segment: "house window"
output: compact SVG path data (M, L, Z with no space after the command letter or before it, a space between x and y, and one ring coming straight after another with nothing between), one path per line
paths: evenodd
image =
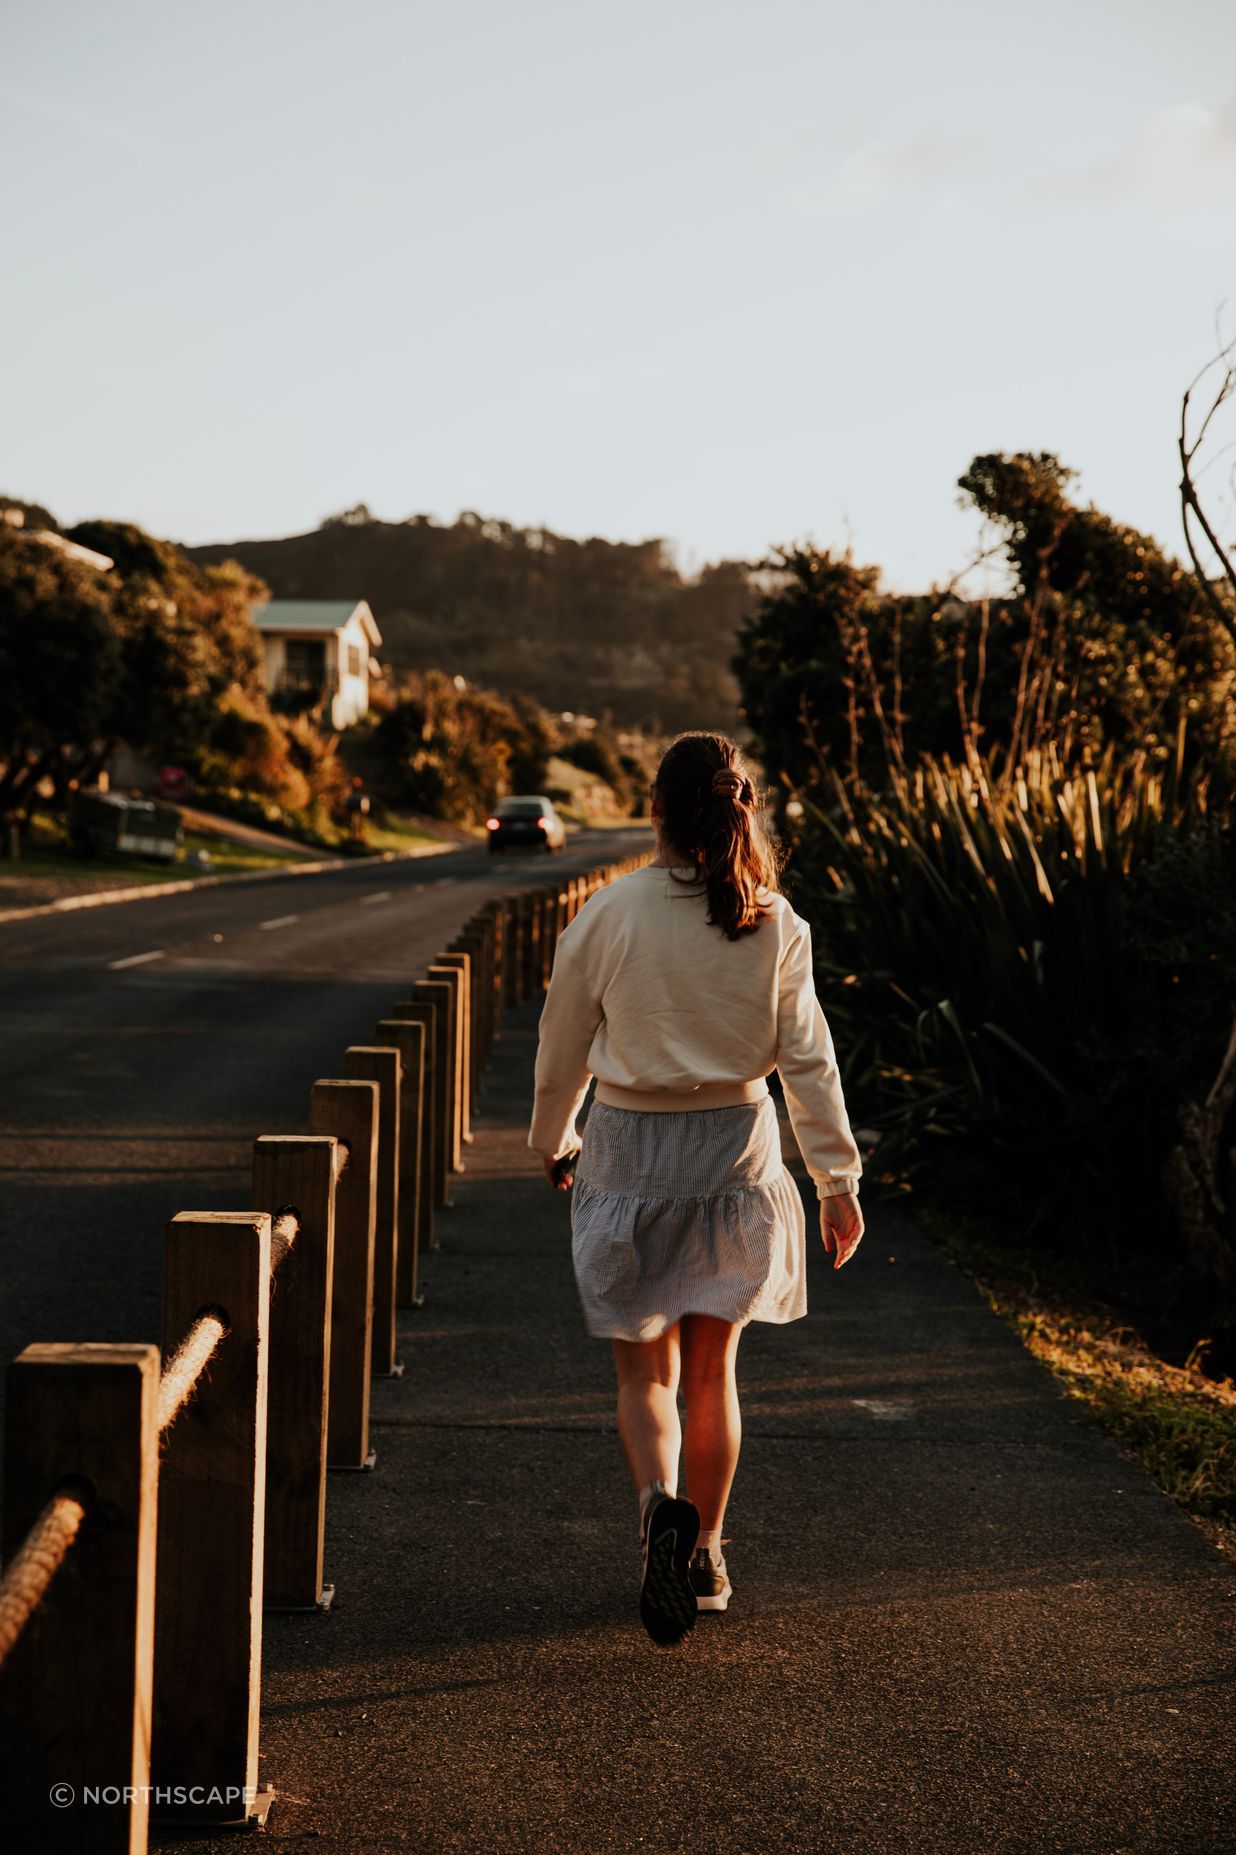
M346 668L348 676L358 679L363 675L363 664L361 648L357 645L349 643L346 648Z
M320 640L288 639L285 644L285 668L283 682L288 689L315 690L322 687L326 679L325 644Z

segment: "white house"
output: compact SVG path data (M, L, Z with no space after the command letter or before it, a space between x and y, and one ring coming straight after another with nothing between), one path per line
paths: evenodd
M112 558L73 542L58 532L42 529L25 530L28 538L42 545L53 548L64 555L98 571L109 571L114 565ZM25 529L25 510L13 507L3 507L0 511L0 518L6 525L18 529Z
M381 635L366 601L309 601L276 599L254 609L252 619L264 642L264 684L271 694L289 690L320 693L329 699L329 725L344 729L369 712L369 678L379 670L370 653L381 645Z

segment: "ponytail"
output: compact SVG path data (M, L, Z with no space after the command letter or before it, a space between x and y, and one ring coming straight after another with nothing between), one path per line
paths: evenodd
M736 744L724 735L694 730L677 736L662 758L654 784L661 803L663 840L693 868L692 884L706 884L709 922L719 926L730 941L755 930L768 913L759 896L779 891L780 851L765 827L759 797Z

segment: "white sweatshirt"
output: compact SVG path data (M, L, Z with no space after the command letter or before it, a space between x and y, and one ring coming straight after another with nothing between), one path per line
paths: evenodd
M793 1131L820 1198L858 1189L862 1161L849 1125L831 1034L815 991L810 926L779 893L764 898L771 913L754 932L732 941L707 921L706 890L683 879L692 872L645 864L593 893L559 938L540 1021L535 1101L527 1145L547 1158L557 1158L580 1144L575 1122L594 1075L597 1100L620 1106L666 1111L727 1105L768 1095L767 1076L775 1067L780 1075Z

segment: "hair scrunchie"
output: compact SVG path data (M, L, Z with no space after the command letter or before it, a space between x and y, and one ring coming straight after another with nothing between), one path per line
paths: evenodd
M721 767L714 773L711 785L711 793L715 796L725 796L735 799L745 798L748 782L729 767Z

